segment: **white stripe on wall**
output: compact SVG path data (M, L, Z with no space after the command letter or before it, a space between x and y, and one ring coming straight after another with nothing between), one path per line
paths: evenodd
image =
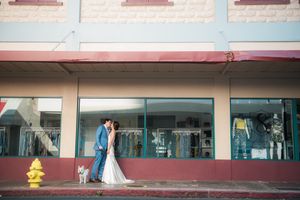
M80 46L80 51L214 51L215 49L215 44L213 43L81 43Z
M19 42L0 42L0 50L13 51L64 51L66 50L66 46L65 43L41 43L33 42L35 43Z
M233 42L231 43L230 44L230 49L233 50L241 50L239 51L248 50L300 50L300 42Z

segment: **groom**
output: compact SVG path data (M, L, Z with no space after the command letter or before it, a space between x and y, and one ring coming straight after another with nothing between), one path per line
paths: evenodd
M92 170L90 180L90 182L96 183L98 182L102 182L102 176L106 159L107 155L108 136L109 133L108 128L110 128L112 124L112 120L110 119L105 119L104 124L100 125L97 129L96 134L96 142L94 146L94 148L96 156ZM98 176L95 175L98 173Z

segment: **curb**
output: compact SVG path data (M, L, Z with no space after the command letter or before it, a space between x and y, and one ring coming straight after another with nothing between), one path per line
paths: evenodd
M129 196L161 197L174 198L172 197L181 198L249 198L278 199L285 199L300 198L300 192L262 192L240 191L221 191L199 190L176 190L168 189L170 190L152 189L143 190L125 189L87 189L69 188L71 189L52 188L50 189L24 189L18 190L10 189L0 190L0 196L4 197L5 196Z

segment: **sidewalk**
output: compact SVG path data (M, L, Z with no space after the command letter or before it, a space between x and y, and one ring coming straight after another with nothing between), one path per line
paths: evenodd
M14 182L0 181L0 195L5 196L85 196L138 196L161 197L199 198L256 198L279 199L300 199L300 183L291 183L283 182L279 183L263 182L242 182L224 181L220 182L214 181L137 181L133 184L119 185L108 185L101 183L94 183L80 184L74 181L46 181L42 182L41 187L37 189L30 189L28 184L25 182Z

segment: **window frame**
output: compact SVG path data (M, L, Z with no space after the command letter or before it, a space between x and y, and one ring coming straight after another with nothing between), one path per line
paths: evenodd
M174 2L167 0L126 0L120 4L123 6L173 6L174 4Z
M293 128L295 135L294 134L295 142L294 146L295 150L295 159L293 160L300 161L300 156L299 139L299 133L300 129L298 129L298 125L300 124L300 119L299 121L297 116L298 114L298 100L300 103L300 98L295 98L293 99L292 100L293 104L292 105L293 119L292 119L294 123L293 124Z
M63 96L0 96L0 99L5 98L39 98L43 99L46 98L57 99L61 99L61 115L60 122L61 136L62 136L62 124L63 106ZM59 145L58 154L57 156L22 156L18 155L14 156L15 155L10 155L4 156L6 155L0 156L0 160L2 158L60 158L61 146L62 145L61 140L62 137L61 138L60 136L60 141Z
M233 3L236 5L283 5L290 4L290 0L237 0ZM299 0L299 4L300 2L300 0Z
M267 97L263 98L258 98L248 97L250 98L244 97L231 97L230 100L230 144L231 156L231 160L236 161L258 161L285 162L292 162L299 161L298 155L296 154L299 154L299 146L298 141L295 140L298 138L298 130L296 126L297 125L295 122L295 117L297 114L297 109L295 113L295 107L296 109L297 105L295 105L295 100L297 100L297 98L279 98L281 97L275 98L269 98ZM288 160L280 159L282 160L266 159L253 159L249 158L245 159L234 159L233 150L232 125L233 125L232 116L233 112L232 111L232 100L290 100L292 103L291 117L293 121L291 125L292 130L293 134L293 159Z
M76 139L75 146L76 144L75 151L75 158L94 158L94 156L85 156L79 155L79 149L80 125L80 116L81 118L80 111L80 100L83 99L96 99L100 100L109 99L135 99L144 100L143 104L144 106L143 110L144 124L145 127L145 115L146 111L145 106L145 98L137 97L95 97L83 96L77 98L77 107L76 132ZM145 148L143 148L141 157L115 157L117 158L121 158L121 159L125 158L140 159L145 158ZM145 138L144 138L146 130L143 128L144 129L142 139L143 137L143 147L145 144Z
M212 149L212 154L211 158L180 158L182 157L177 158L173 158L157 157L147 157L147 144L145 144L146 146L145 158L148 159L154 159L177 160L215 160L215 147L216 149L215 142L215 114L214 116L215 110L215 105L214 98L187 98L183 97L183 98L178 97L172 98L173 97L160 98L156 97L158 98L145 98L146 110L145 116L145 120L147 120L147 100L211 100L212 105L211 116L212 117L211 122L211 131L212 137L211 135L212 144L211 144L212 146L211 151ZM147 141L147 125L145 122L145 133L144 137L146 137L146 143Z
M139 99L144 100L144 107L143 111L144 121L143 144L144 149L143 147L142 153L143 152L141 157L117 157L117 159L150 159L181 160L215 160L216 156L215 135L215 102L213 97L205 98L193 98L165 97L132 97L95 97L81 96L83 97L78 97L77 102L77 118L76 135L76 139L75 158L94 158L94 156L80 156L79 153L79 144L80 116L80 100L83 99ZM183 100L211 100L212 104L211 117L212 115L211 124L212 142L212 146L211 151L212 149L212 154L211 158L173 158L151 157L147 157L147 104L147 100L156 100L154 99L163 100L178 100L182 99Z
M9 1L9 5L22 5L39 6L63 6L63 2L59 2L56 0L16 0L14 1Z

